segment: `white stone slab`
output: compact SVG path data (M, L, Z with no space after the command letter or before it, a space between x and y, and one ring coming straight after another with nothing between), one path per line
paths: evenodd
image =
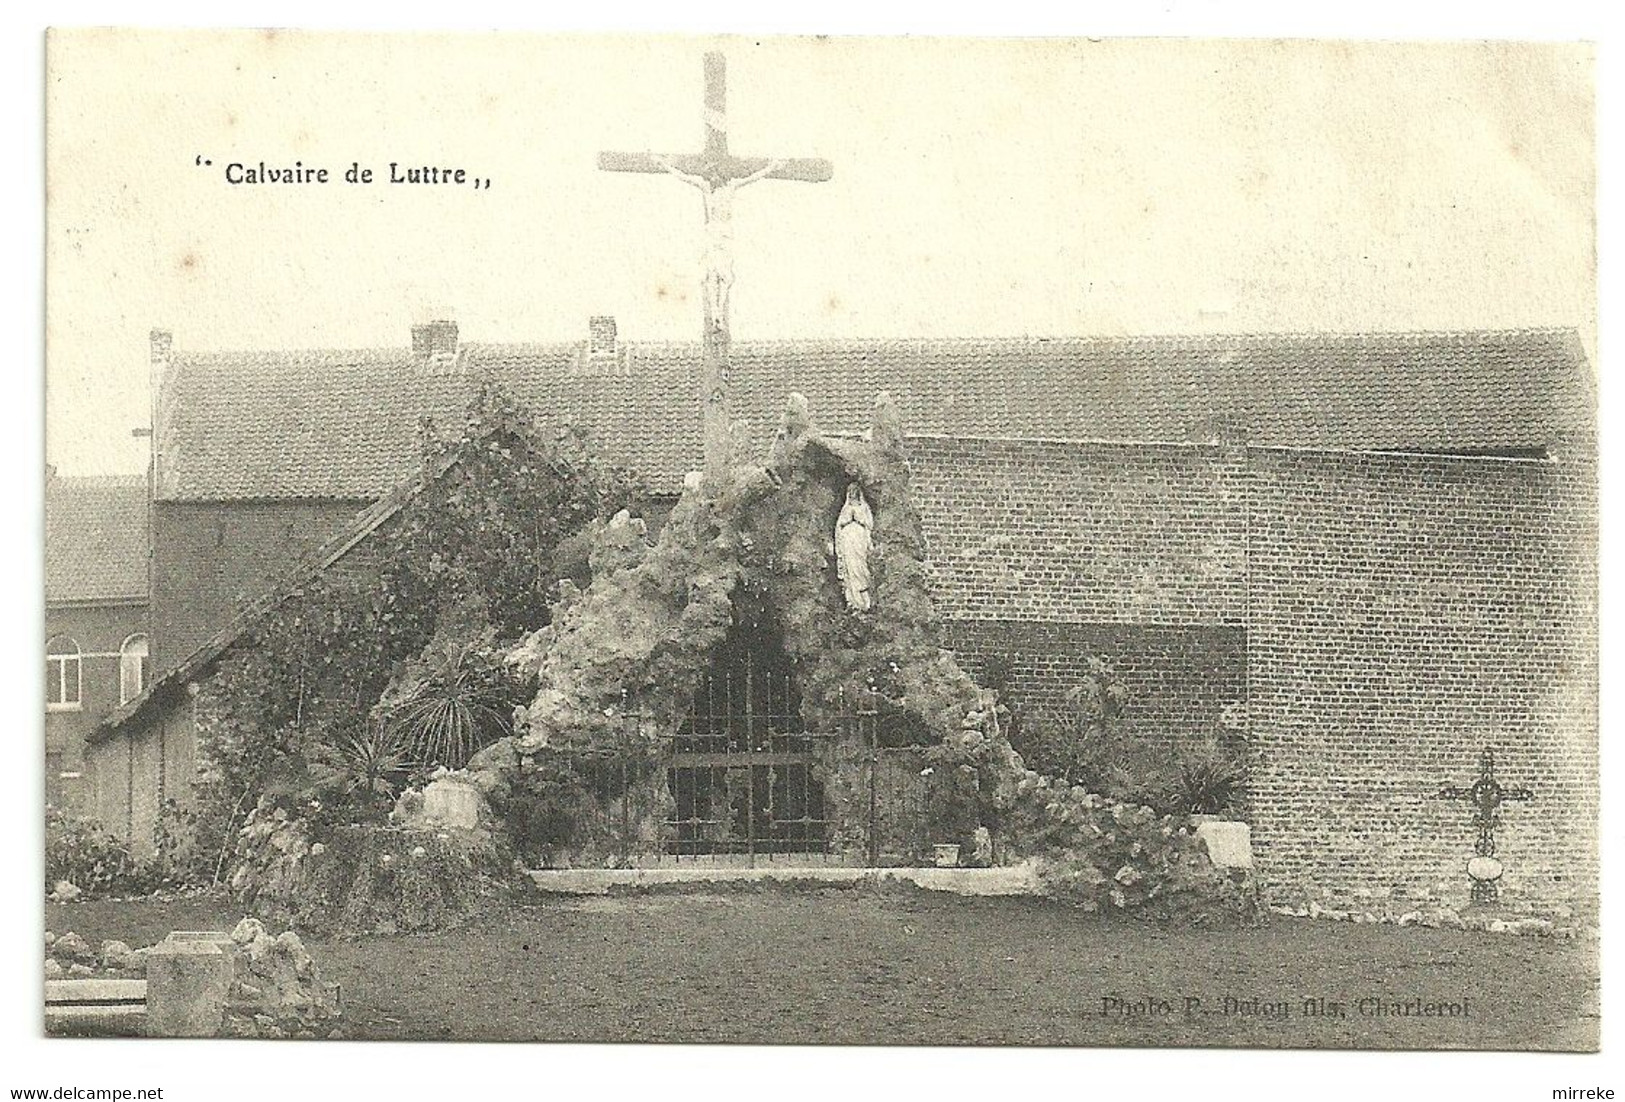
M830 866L772 866L750 867L697 865L671 868L588 869L534 870L529 874L542 891L565 894L605 894L615 887L649 888L663 885L741 882L806 882L835 884L895 882L910 883L925 889L963 895L982 896L1037 894L1036 870L1029 864L1013 866L989 868L877 868Z
M1250 826L1243 822L1223 820L1210 820L1198 824L1195 835L1205 844L1210 859L1216 867L1228 869L1251 869L1253 865L1250 837Z
M147 981L136 979L90 978L84 979L46 981L45 988L46 1001L48 1005L61 1005L77 1003L135 1002L144 1003L147 996Z

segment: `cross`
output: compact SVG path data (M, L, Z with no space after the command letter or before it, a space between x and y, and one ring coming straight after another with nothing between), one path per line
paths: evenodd
M822 182L831 179L832 167L826 159L739 157L728 150L725 105L725 56L719 52L707 52L704 59L705 86L703 104L704 146L699 154L664 155L649 153L601 152L597 166L605 171L671 175L697 189L702 197L707 244L702 261L703 320L701 393L705 472L712 479L725 473L729 454L729 422L727 404L729 365L729 294L733 280L731 215L734 195L740 188L764 179Z
M1470 787L1448 786L1438 791L1436 799L1460 799L1474 805L1476 811L1475 826L1479 830L1474 853L1479 857L1490 858L1495 854L1494 831L1500 820L1499 809L1504 802L1532 800L1532 791L1526 787L1504 788L1495 780L1493 751L1487 747L1481 753L1479 777ZM1473 897L1476 902L1492 902L1498 894L1493 880L1474 880Z

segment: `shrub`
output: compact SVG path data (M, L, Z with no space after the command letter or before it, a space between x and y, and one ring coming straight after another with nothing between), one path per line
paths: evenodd
M129 845L94 821L69 816L47 805L45 828L45 888L49 892L58 881L68 881L90 897L139 892L144 886L140 866Z
M553 747L538 749L521 768L475 759L468 770L475 784L485 795L514 852L529 867L550 867L560 863L618 863L623 856L649 856L664 852L665 826L674 809L667 779L667 761L655 746L641 745L620 753Z
M500 810L521 859L536 864L547 864L555 852L566 848L575 841L591 811L592 802L586 781L571 762L555 757L526 772L522 782L511 791Z
M1164 804L1157 805L1171 811L1205 814L1219 814L1231 809L1238 800L1247 777L1246 748L1227 746L1215 737L1210 736L1181 749L1175 760L1175 768Z
M198 887L210 883L214 872L214 857L200 841L195 811L168 798L162 806L154 828L154 854L150 860L148 880L154 881L154 889Z
M331 740L316 739L309 748L310 782L298 795L303 801L313 801L328 812L328 818L363 822L383 819L417 766L401 731L379 722L368 722L362 726L337 733Z
M1040 882L1048 894L1089 909L1133 911L1154 918L1178 918L1196 923L1258 920L1263 914L1255 884L1249 879L1238 880L1212 865L1199 841L1175 817L1084 791L1081 786L1056 785L1047 778L1027 770L1005 791L1007 843L1015 853L1037 858Z
M1134 773L1143 773L1131 759L1143 750L1126 740L1119 721L1129 701L1129 691L1108 661L1097 657L1088 658L1085 676L1066 693L1060 706L1046 708L1024 719L1017 730L1010 732L1010 742L1030 768L1068 784L1080 784L1092 790L1106 790L1114 767Z
M398 734L418 762L460 770L478 750L511 733L513 708L519 702L523 688L494 646L494 634L488 627L465 638L441 627L419 658L404 665L386 690L376 710L381 722Z
M263 794L302 816L322 807L314 825L322 832L338 823L376 818L391 790L412 772L384 734L403 743L407 759L459 766L482 745L509 732L513 699L524 695L496 660L493 639L509 639L548 623L564 577L580 570L579 534L595 520L642 501L645 493L626 474L592 457L577 435L543 429L502 393L485 387L470 405L462 424L425 429L422 486L368 541L370 569L291 576L243 640L225 655L199 695L198 831L220 874L250 810Z
M1245 744L1221 741L1212 734L1171 746L1132 737L1120 722L1130 703L1129 692L1108 661L1091 657L1086 676L1066 694L1062 706L1042 711L1010 738L1027 766L1064 786L1078 785L1116 801L1151 807L1164 814L1221 813L1232 808L1240 798L1248 770Z
M144 895L157 891L198 886L208 882L212 869L211 857L196 845L192 813L168 799L159 812L150 855L137 855L133 846L92 820L74 817L47 806L45 828L45 885L48 892L60 881L66 881L79 888L85 898Z

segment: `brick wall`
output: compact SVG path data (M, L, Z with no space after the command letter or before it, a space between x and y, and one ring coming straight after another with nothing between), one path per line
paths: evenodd
M909 440L914 487L936 578L934 596L943 615L951 619L1001 619L1093 624L1188 625L1243 624L1245 617L1245 453L1227 449L931 439Z
M1591 467L1543 461L1360 455L1219 447L1134 446L916 439L910 441L915 487L932 561L934 594L955 645L974 674L998 650L1010 656L1019 691L1034 701L1056 701L1092 653L1112 659L1134 693L1129 722L1148 736L1207 728L1222 706L1243 697L1258 762L1250 798L1259 871L1274 899L1432 896L1460 905L1468 892L1463 868L1474 838L1469 807L1431 798L1444 784L1470 784L1480 747L1495 746L1503 784L1533 786L1536 802L1509 806L1499 836L1507 899L1587 903L1596 885L1595 496ZM202 639L204 620L221 617L232 593L253 591L245 551L280 563L294 546L319 541L357 505L161 506L158 526L179 534L181 551L158 555L173 596L183 592L189 563L214 571L200 606L189 600L154 612L198 609L182 627ZM235 564L211 559L222 522Z
M1018 695L1049 704L1071 687L1090 653L1112 659L1134 694L1126 722L1140 737L1161 738L1207 729L1227 702L1243 699L1258 763L1248 796L1259 868L1273 898L1324 898L1379 908L1424 896L1463 905L1469 888L1463 870L1475 838L1470 807L1432 798L1444 784L1471 784L1481 747L1494 747L1503 784L1533 786L1537 801L1508 807L1498 834L1506 900L1587 904L1596 892L1595 476L1585 462L1158 446L911 440L914 476L935 574L934 591L952 642L974 675L994 652L1009 657Z
M1169 746L1215 730L1226 706L1246 699L1245 633L1240 627L1201 625L1178 627L1112 624L1100 625L992 620L949 622L948 637L964 669L985 684L989 661L998 655L1008 661L1014 698L1024 711L1024 722L1037 723L1062 706L1065 694L1084 678L1087 658L1097 655L1109 661L1131 694L1123 725L1135 738Z
M154 556L152 599L153 641L152 659L155 675L179 662L226 624L241 605L262 595L272 581L295 560L316 548L369 503L357 501L176 503L160 501L153 510Z
M1252 787L1258 865L1275 895L1322 894L1357 904L1367 894L1466 902L1468 886L1463 870L1475 837L1469 806L1432 798L1444 784L1471 785L1480 747L1493 746L1502 784L1532 786L1536 802L1508 806L1496 838L1506 867L1502 898L1573 903L1595 898L1597 788L1594 489L1589 467L1536 461L1276 452L1252 453L1248 691L1252 737L1263 761Z
M1013 698L1024 706L1027 723L1041 723L1080 679L1091 655L1109 659L1132 694L1123 724L1134 737L1169 745L1215 729L1223 707L1245 695L1246 537L1245 452L1232 448L923 439L909 441L912 474L933 568L933 597L949 622L949 639L972 676L981 676L995 653L1009 658Z

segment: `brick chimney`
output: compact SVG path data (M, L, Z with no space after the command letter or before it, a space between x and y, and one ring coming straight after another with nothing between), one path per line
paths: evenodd
M411 331L412 349L415 356L429 367L447 368L456 366L459 350L458 326L454 320L437 320L413 326Z
M168 442L168 420L170 413L168 391L171 380L171 367L173 355L173 335L170 330L156 328L149 330L149 419L147 428L149 440L149 500L168 488L169 464L164 448Z
M619 350L616 319L612 316L600 315L589 318L589 331L588 356L594 362L613 362L617 358Z
M595 374L624 371L627 367L628 349L619 342L616 318L609 315L596 315L589 318L588 337L585 343L577 346L575 371Z

